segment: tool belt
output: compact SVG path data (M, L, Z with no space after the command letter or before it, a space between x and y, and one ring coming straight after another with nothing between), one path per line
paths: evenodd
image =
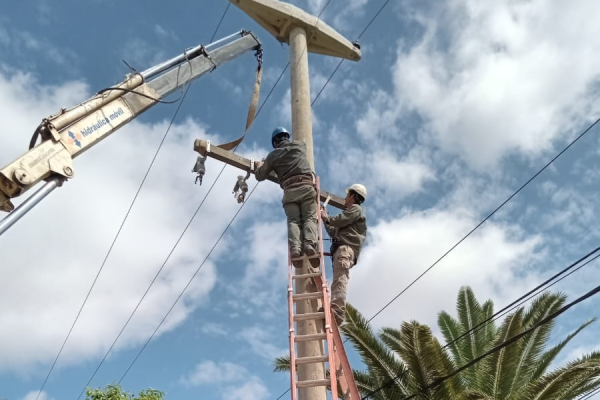
M344 243L333 238L332 238L331 242L330 251L331 256L332 260L333 260L335 253L340 246L344 245Z
M296 175L286 179L281 184L282 189L285 190L297 187L308 185L315 186L316 182L314 174L305 174L303 175Z
M347 244L343 242L334 238L332 238L331 241L330 251L332 262L334 259L335 253L340 246L346 245ZM357 261L356 256L353 261L353 265L356 265Z

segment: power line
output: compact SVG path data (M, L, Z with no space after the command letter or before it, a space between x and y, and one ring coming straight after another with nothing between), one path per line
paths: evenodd
M380 14L390 1L391 0L387 0L381 7L378 11L373 17L367 25L359 35L358 38L359 39L364 35L371 25Z
M210 40L210 43L212 43L228 11L231 4L232 3L228 2L224 12L223 13L217 26L215 29L213 34Z
M600 119L598 119L586 129L578 136L565 148L561 151L553 158L541 169L527 181L523 185L487 216L476 226L454 245L429 267L415 279L397 295L366 322L370 322L375 318L410 288L433 268L481 226L494 215L511 200L544 171L557 159L564 153L588 132L600 121Z
M117 384L120 384L155 335L188 288L207 260L233 223L243 208L258 186L258 183L249 193L246 201L239 208L213 246L207 255L199 266L186 285L175 301L144 345L142 347L134 359L119 380Z
M345 59L341 59L340 61L323 86L319 91L311 103L312 107L324 90L337 72L341 66ZM371 25L380 14L390 1L391 0L387 0L380 8L363 30L359 35L358 38L359 40L369 28Z
M540 321L536 324L496 346L487 352L481 355L448 374L435 380L420 391L402 399L403 400L409 400L420 394L437 386L461 372L476 364L483 359L504 348L520 339L526 335L532 332L541 326L553 320L572 307L593 296L600 292L600 286L597 287L570 303L569 303Z
M172 248L148 287L138 302L113 342L103 357L81 392L78 397L78 399L80 398L99 370L118 341L142 303L165 266L177 247L183 237L192 223L205 202L208 196L217 182L220 176L223 171L221 171L207 192L200 204L196 209L190 220L178 238L175 244Z
M86 385L86 388L93 379L113 348L116 343L126 328L151 288L184 235L215 185L219 180L227 165L226 163L217 176L215 180L207 192L200 205L196 210L172 249L164 262L140 300L136 306L123 327L97 367L95 371L89 379ZM280 74L274 85L272 87L259 108L255 116L255 119L259 115L289 66L289 61ZM148 341L140 352L136 358L137 359L148 343ZM79 398L85 391L85 387L78 397ZM224 14L219 23L220 25L224 17ZM229 8L229 4L224 13L225 14ZM216 30L212 37L215 38ZM135 363L135 359L130 367ZM152 336L153 337L155 335L156 331Z
M127 211L123 220L120 225L116 235L112 242L106 255L94 279L90 288L87 293L81 306L57 355L54 360L48 373L36 397L37 400L42 392L62 353L84 308L99 277L115 245L137 199L155 161L177 116L184 101L191 85L188 85L183 95L164 135L156 151L137 191Z
M570 265L561 271L526 293L488 318L469 330L463 333L452 341L446 344L443 348L447 348L465 338L465 337L482 329L490 323L505 315L519 306L553 286L598 258L600 255L597 255L566 275L552 283L552 281L564 274L591 256L600 251L600 246ZM541 290L540 289L544 286L549 285Z
M545 324L551 321L575 305L595 295L600 292L600 286L597 287L551 314L526 330L510 338L455 370L450 373L435 380L420 391L402 399L403 400L409 400L439 385L452 377L474 365L486 357L506 347ZM390 386L391 383L400 377L400 375L393 380L381 386L363 397L362 400L365 400L369 397L385 388Z
M572 271L554 282L551 281L562 275L596 253L600 251L600 247L598 247L550 278L500 310L493 315L462 334L442 347L442 350L447 348L465 338L469 335L482 329L489 324L528 301L532 298L540 294L549 288L576 272L590 263L600 257L600 253L584 263ZM399 373L398 375L391 379L386 383L368 394L364 397L366 398L393 384L398 379L402 377L404 373ZM533 293L551 282L553 282L537 293Z
M600 388L597 388L583 397L582 397L578 400L587 400L593 397L597 394L600 393Z
M150 342L164 322L170 313L179 301L193 280L200 270L212 253L234 221L259 184L257 184L252 190L249 194L246 200L238 210L223 232L200 265L188 283L184 288L160 323L147 341L142 347L132 362L118 382L119 384L125 377ZM290 64L289 61L284 68L273 86L265 98L265 99L259 108L255 116L255 119L259 115L261 111L288 68ZM217 182L227 165L228 164L224 164L224 165L204 199L203 202L211 191L215 184ZM327 7L332 0L329 0L325 5L319 14L318 18L320 17ZM185 229L184 231L175 245L175 246L169 255L170 256L179 242L185 233ZM147 292L147 290L140 302L134 311L135 312L141 303ZM194 218L196 214L195 213L188 225L189 226ZM154 283L155 280L153 280L150 286ZM108 354L108 351L107 353L103 360L105 359ZM133 315L133 313L128 321L128 323ZM229 7L229 3L226 12Z
M87 301L102 271L125 224L154 163L179 112L191 86L192 83L188 84L184 93L172 118L166 131L139 187L111 245L92 284L76 317L52 365L36 398L38 399L48 380L76 324ZM209 42L213 41L224 18L229 8L229 2ZM106 358L107 353L94 373L90 381L91 381ZM133 314L132 314L118 336L119 337L129 322ZM149 291L146 291L141 299L143 299ZM158 273L153 280L151 286L157 278ZM111 350L117 340L115 340L110 348ZM205 201L205 197L196 213ZM136 311L141 302L135 307ZM160 272L164 266L164 263L159 271ZM189 223L185 229L189 228Z

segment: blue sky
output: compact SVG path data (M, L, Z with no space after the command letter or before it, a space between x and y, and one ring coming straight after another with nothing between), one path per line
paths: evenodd
M353 182L368 185L369 238L359 264L353 269L348 298L366 317L372 316L599 116L598 87L600 72L598 9L593 0L554 1L526 0L487 2L455 0L445 2L391 1L361 39L363 58L359 63L344 62L313 108L316 168L325 189L339 193ZM75 161L76 177L54 193L0 240L0 399L34 399L109 248L177 106L160 104ZM285 223L278 186L267 183L260 185L153 340L121 382L131 392L151 387L166 391L168 400L190 398L275 400L288 386L288 375L271 373L273 357L287 352ZM32 0L8 4L0 17L0 164L6 164L26 150L31 134L42 118L87 99L100 90L121 81L127 71L123 59L140 71L210 39L227 4L225 0L202 2L176 0L171 2L63 1L59 4ZM193 185L194 138L227 141L242 133L257 63L249 53L194 83L72 334L40 398L45 400L77 397L170 252L222 166L209 159L204 186ZM417 319L434 327L439 310L453 311L458 287L471 284L480 300L492 298L499 309L600 244L597 226L600 142L596 127L427 275L372 321L375 327L398 326L404 320ZM227 167L128 326L91 383L96 388L119 380L239 208L230 191L239 172ZM289 74L285 75L260 114L239 153L260 158L268 152L272 127L290 124ZM285 66L289 51L232 5L215 37L219 38L242 29L253 30L264 44L263 100ZM377 0L332 0L321 18L353 41L384 2ZM596 261L556 286L572 299L596 286L600 267ZM557 339L588 319L598 316L599 299L589 299L557 320ZM600 347L600 325L594 323L567 348L562 362ZM339 60L310 55L312 96L323 86ZM293 3L317 15L325 0L298 0Z

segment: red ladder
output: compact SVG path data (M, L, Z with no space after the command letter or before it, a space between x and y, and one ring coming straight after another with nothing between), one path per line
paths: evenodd
M317 206L318 232L319 238L318 243L319 253L312 257L303 256L294 260L307 260L311 258L320 258L320 271L302 275L296 275L290 257L289 264L288 304L291 387L291 400L297 400L299 388L322 386L328 386L332 394L331 399L357 400L361 399L343 344L338 328L331 312L330 303L330 293L325 273L322 231L322 220ZM310 363L328 363L330 372L329 379L303 381L299 381L297 375L297 366ZM307 342L310 341L319 341L322 349L327 349L326 355L322 356L298 358L296 354L296 345L300 342ZM317 322L324 322L324 332L306 335L295 335L295 322L313 319ZM300 301L322 299L323 311L305 314L296 314L295 303ZM296 287L295 280L312 279L318 291L299 294L295 292ZM317 202L320 197L320 186L318 176L316 180ZM341 396L338 397L338 388L341 389Z

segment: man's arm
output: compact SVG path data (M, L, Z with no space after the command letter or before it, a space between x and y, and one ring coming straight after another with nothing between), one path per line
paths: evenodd
M330 217L325 221L326 229L330 227L339 228L347 226L353 223L360 217L361 213L360 207L351 207L345 210L340 214L334 217Z
M264 161L265 162L257 162L258 165L255 168L255 176L257 181L262 181L266 179L269 175L273 169L272 164L272 157L270 152L269 154Z

